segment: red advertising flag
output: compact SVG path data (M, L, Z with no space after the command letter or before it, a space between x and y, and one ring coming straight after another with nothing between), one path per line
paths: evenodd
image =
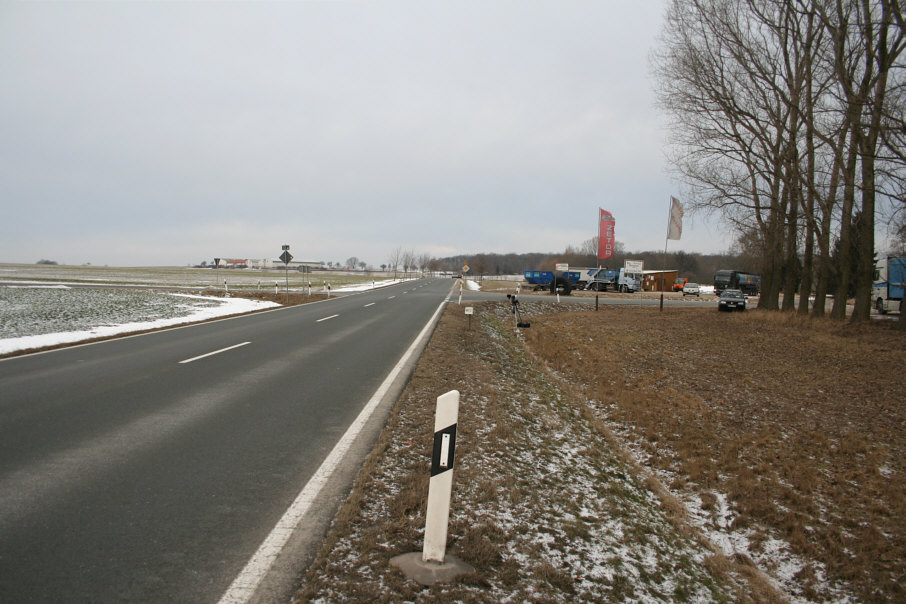
M598 253L598 259L607 259L613 256L615 248L615 221L611 213L599 208L599 230Z

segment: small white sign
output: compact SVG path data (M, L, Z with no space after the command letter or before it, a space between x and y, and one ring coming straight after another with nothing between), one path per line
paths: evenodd
M473 315L474 313L474 308L472 307L466 307L465 310L465 314L468 315Z
M638 274L643 272L644 261L640 260L625 260L624 265L625 272L630 273L634 273Z
M563 263L563 264L559 263L555 265L555 270L558 271L564 272L569 270L568 268L568 264Z

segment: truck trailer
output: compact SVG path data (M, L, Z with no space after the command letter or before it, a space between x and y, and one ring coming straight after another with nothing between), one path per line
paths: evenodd
M738 289L747 295L756 296L760 294L760 277L740 271L732 270L719 270L715 275L714 280L715 294L719 295L725 289Z
M548 289L553 293L561 293L565 295L569 295L579 282L582 276L579 271L566 271L559 274L553 271L527 271L524 271L524 279L530 284L534 285L534 290L537 291Z
M906 257L899 257L890 256L878 259L873 276L872 297L876 310L883 315L892 310L902 311L902 302L904 295L904 284L906 284Z

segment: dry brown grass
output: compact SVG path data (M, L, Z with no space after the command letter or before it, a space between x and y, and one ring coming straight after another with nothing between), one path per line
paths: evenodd
M760 312L726 315L714 311L625 309L606 308L597 313L566 313L534 317L525 338L532 351L576 389L587 393L590 403L651 466L670 478L670 487L689 501L700 495L704 512L714 509L715 493L725 493L732 504L734 529L748 529L756 553L764 538L782 539L794 553L822 568L832 587L863 601L902 601L906 596L906 409L903 405L903 372L906 367L906 338L886 324L857 327ZM834 595L816 576L816 569L807 564L788 588L801 597L818 600Z
M689 601L779 602L785 599L770 582L800 601L904 601L906 584L906 435L906 408L902 404L902 372L906 364L906 335L885 323L858 327L768 313L723 314L713 310L602 307L601 312L578 312L568 304L524 303L533 327L516 333L507 304L478 304L472 331L458 308L447 311L304 583L297 600L462 602L519 601ZM477 571L450 584L423 589L389 567L390 556L421 549L435 397L455 387L462 392L453 508L447 550L474 565ZM740 537L729 551L703 545L702 535ZM779 566L794 561L794 573Z
M522 333L515 334L506 304L478 304L471 331L457 306L446 312L351 494L304 580L296 601L413 601L417 602L578 601L691 601L777 602L783 599L750 563L717 554L689 522L682 505L640 466L605 425L608 420L577 389L557 379L527 351ZM392 556L421 549L435 398L453 387L461 391L454 487L447 551L471 563L477 571L450 583L421 588L389 565Z

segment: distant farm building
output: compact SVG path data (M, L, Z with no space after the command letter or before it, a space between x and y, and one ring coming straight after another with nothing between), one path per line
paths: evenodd
M281 260L268 258L260 259L245 259L215 258L214 262L211 266L215 268L240 269L252 269L265 270L274 269L281 270L285 268L289 270L297 270L303 272L309 272L313 269L318 269L323 268L323 262L319 261L292 261L285 265Z
M674 283L678 276L678 270L648 270L643 272L643 276L642 287L643 291L658 291L671 292Z

